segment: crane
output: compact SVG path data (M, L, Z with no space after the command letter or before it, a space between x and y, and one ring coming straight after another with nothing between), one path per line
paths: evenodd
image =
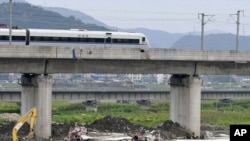
M34 126L36 122L37 112L37 111L36 107L33 107L33 108L18 120L16 124L13 128L12 131L12 141L18 141L17 133L19 130L28 119L32 119L30 121L30 131L28 135L27 134L27 138L33 138L34 134Z

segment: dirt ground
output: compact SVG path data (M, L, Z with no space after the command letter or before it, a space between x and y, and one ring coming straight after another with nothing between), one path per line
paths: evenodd
M154 128L151 128L145 127L131 123L131 122L124 118L113 117L111 116L107 116L102 119L96 121L91 124L87 125L83 125L90 131L110 132L125 133L131 136L133 136L137 133L143 128L150 131L155 130L159 130L161 133L162 138L164 138L164 140L178 138L176 137L187 138L191 138L191 133L187 131L182 127L178 124L171 121L167 121L160 125ZM64 139L67 135L70 128L75 126L75 124L65 124L53 123L52 126L52 139L56 141L63 141ZM0 140L3 141L11 141L11 135L13 126L14 128L15 122L12 122L8 124L4 124L0 125ZM204 131L229 130L228 129L227 127L223 127L208 125L202 125L201 130ZM23 137L26 136L29 131L29 126L26 122L18 132L19 140L22 140Z

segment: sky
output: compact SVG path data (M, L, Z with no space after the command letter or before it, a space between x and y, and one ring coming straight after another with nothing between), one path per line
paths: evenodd
M172 33L201 32L201 17L200 12L205 14L204 20L205 22L204 29L206 31L221 31L236 34L237 28L237 17L236 13L240 9L240 24L239 29L240 35L250 35L250 0L71 0L67 1L57 0L25 0L29 3L40 6L53 7L61 7L70 9L80 11L91 16L107 25L125 29L141 27L166 31Z

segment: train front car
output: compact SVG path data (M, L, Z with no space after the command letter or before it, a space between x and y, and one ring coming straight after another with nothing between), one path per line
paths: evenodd
M122 47L131 47L148 48L150 47L149 42L147 38L144 34L140 33L124 32L112 32L109 34L112 34L112 44L113 46Z

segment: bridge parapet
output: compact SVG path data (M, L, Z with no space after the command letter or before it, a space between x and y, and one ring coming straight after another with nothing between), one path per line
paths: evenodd
M134 48L114 47L110 48L104 47L96 47L92 45L75 47L49 46L35 46L13 45L11 46L7 45L0 45L0 58L32 58L55 59L72 59L74 54L77 59L111 59L134 60L158 60L193 61L230 61L242 63L248 62L250 61L249 54L250 56L250 51L245 51L223 50L210 50L180 49L158 48Z
M110 48L89 46L69 47L45 46L16 46L0 45L0 73L19 73L42 74L65 73L125 73L154 74L187 74L185 75L221 74L225 75L230 74L249 74L250 68L250 51L243 51L209 50L194 50L158 48L120 48L114 47Z

